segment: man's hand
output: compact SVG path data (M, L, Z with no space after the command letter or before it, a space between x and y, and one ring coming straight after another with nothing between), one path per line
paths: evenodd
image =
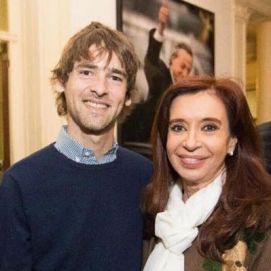
M169 11L167 3L167 1L163 1L163 3L161 7L160 8L159 13L159 17L158 30L159 34L163 36L164 31L166 24L168 21L169 15Z

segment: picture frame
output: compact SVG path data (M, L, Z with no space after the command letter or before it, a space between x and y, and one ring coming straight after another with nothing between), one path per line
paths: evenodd
M144 60L148 47L150 30L157 27L158 21L158 16L161 5L167 5L169 12L169 17L164 34L164 39L159 57L165 63L169 66L169 60L175 45L180 42L188 43L191 48L193 53L193 67L191 73L195 75L206 74L215 75L215 46L214 42L215 24L215 13L184 1L178 0L117 0L117 29L123 32L132 42L139 57L140 65L136 87L139 93L141 103L135 109L118 128L118 139L121 145L140 153L151 159L151 151L150 136L153 117L157 103L149 103L149 97L151 96L148 82L146 79L146 72L144 69ZM156 97L156 102L161 97Z

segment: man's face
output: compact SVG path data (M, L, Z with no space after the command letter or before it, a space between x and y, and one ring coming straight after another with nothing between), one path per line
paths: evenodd
M174 82L178 82L179 81L184 77L189 75L191 71L192 67L192 61L193 63L192 57L187 51L183 49L179 49L176 57L172 59L170 66L170 67Z
M125 103L130 104L126 97L127 87L127 76L125 71L116 55L113 53L112 58L108 64L108 53L98 54L97 47L93 45L89 49L90 53L93 57L92 60L83 60L75 62L73 68L65 85L65 94L67 105L67 120L69 133L79 140L78 135L91 134L100 135L109 132L113 132L114 125L125 104Z

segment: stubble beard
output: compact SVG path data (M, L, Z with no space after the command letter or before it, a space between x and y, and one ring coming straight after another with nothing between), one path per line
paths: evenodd
M108 120L106 118L105 121L102 117L100 121L98 116L95 117L94 115L90 117L89 115L88 119L86 116L80 116L80 114L71 114L70 112L70 117L83 133L91 135L91 134L96 135L101 135L106 133L112 129L114 129L115 124L117 120L117 118L112 118ZM94 122L91 120L95 118Z

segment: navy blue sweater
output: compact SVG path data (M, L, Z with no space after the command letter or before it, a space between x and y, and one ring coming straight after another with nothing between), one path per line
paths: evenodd
M70 271L122 271L140 271L142 242L142 219L139 207L140 192L149 180L152 171L150 162L145 158L123 148L119 148L116 161L101 165L85 165L74 162L57 151L53 145L50 145L16 164L4 175L3 182L0 188L0 271L7 271Z

